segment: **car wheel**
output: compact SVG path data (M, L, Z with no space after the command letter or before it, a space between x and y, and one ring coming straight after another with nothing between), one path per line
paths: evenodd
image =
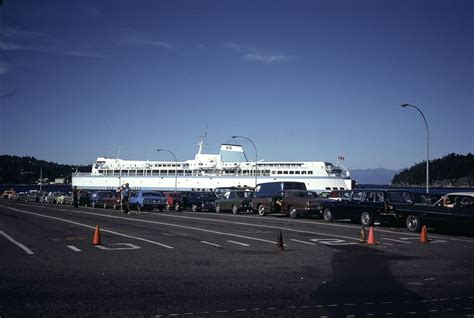
M137 209L138 213L141 213L142 211L142 206L141 208L140 204L137 204Z
M198 212L198 208L196 204L193 204L192 207L192 211L194 212Z
M258 208L258 213L260 216L264 216L266 215L265 208L263 205L259 205Z
M238 214L238 207L235 205L233 205L232 208L232 213L234 214Z
M334 219L334 218L329 208L325 208L327 209L324 209L323 214L323 219L328 222L332 222Z
M117 210L118 208L117 204L113 204L113 210Z
M408 215L406 219L406 226L409 231L414 232L419 232L421 228L421 223L419 217L414 215Z
M182 209L181 208L179 204L175 204L175 211L178 212Z
M289 210L289 216L292 218L297 218L298 215L297 212L296 208L292 207L290 207Z
M215 211L216 213L220 213L221 212L221 208L219 204L217 205L216 206Z
M166 208L165 206L166 211L170 211L170 205L168 204L166 204Z
M373 221L373 219L371 215L367 212L366 213L365 211L361 213L360 218L360 223L365 226L369 226L372 225Z

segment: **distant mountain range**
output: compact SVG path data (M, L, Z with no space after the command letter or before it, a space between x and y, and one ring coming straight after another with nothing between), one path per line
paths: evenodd
M390 170L383 168L376 168L374 169L356 169L350 170L352 179L356 180L358 184L367 184L382 185L386 185L391 184L393 178L400 170Z

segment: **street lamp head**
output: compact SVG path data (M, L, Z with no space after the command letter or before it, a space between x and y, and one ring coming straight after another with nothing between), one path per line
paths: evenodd
M157 153L158 152L162 151L162 149L157 149Z
M402 104L399 106L403 107L406 107L410 105L408 104L404 103L406 104Z
M232 139L238 138L240 136L232 136Z

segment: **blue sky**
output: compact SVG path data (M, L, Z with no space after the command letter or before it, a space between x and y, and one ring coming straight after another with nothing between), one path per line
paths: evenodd
M344 164L351 169L384 167L390 169L404 168L426 159L426 133L423 119L414 108L400 108L401 102L417 105L426 116L430 130L430 158L439 158L450 153L466 154L474 151L474 29L473 25L474 1L377 1L373 0L295 1L144 1L61 1L5 0L0 9L0 154L29 155L45 160L70 164L89 164L99 156L115 157L120 146L120 158L129 159L174 160L169 153L156 153L157 148L170 149L180 161L194 158L199 137L207 131L207 153L214 153L235 134L251 138L257 146L259 159L270 161L336 161L337 156L345 156ZM241 139L249 158L254 158L253 146Z

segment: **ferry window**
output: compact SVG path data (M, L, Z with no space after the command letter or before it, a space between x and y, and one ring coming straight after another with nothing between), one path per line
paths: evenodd
M99 174L103 174L104 172L104 170L99 170L99 172L98 170Z
M339 190L345 190L345 188L344 187L340 187Z
M332 190L338 190L338 188L337 187L333 187Z
M288 173L288 171L284 171L283 174L287 175Z
M329 187L325 187L325 190L331 190L331 188Z
M300 171L296 171L295 174L299 175L300 173Z
M302 171L302 174L305 175L306 173L306 171Z
M313 171L308 171L308 174L312 175L313 173Z
M294 174L294 171L290 171L289 174L292 175Z
M270 173L275 174L276 174L276 171L273 171Z
M278 173L280 176L283 172L282 171L278 171Z
M144 171L142 170L137 170L137 175L143 175Z

